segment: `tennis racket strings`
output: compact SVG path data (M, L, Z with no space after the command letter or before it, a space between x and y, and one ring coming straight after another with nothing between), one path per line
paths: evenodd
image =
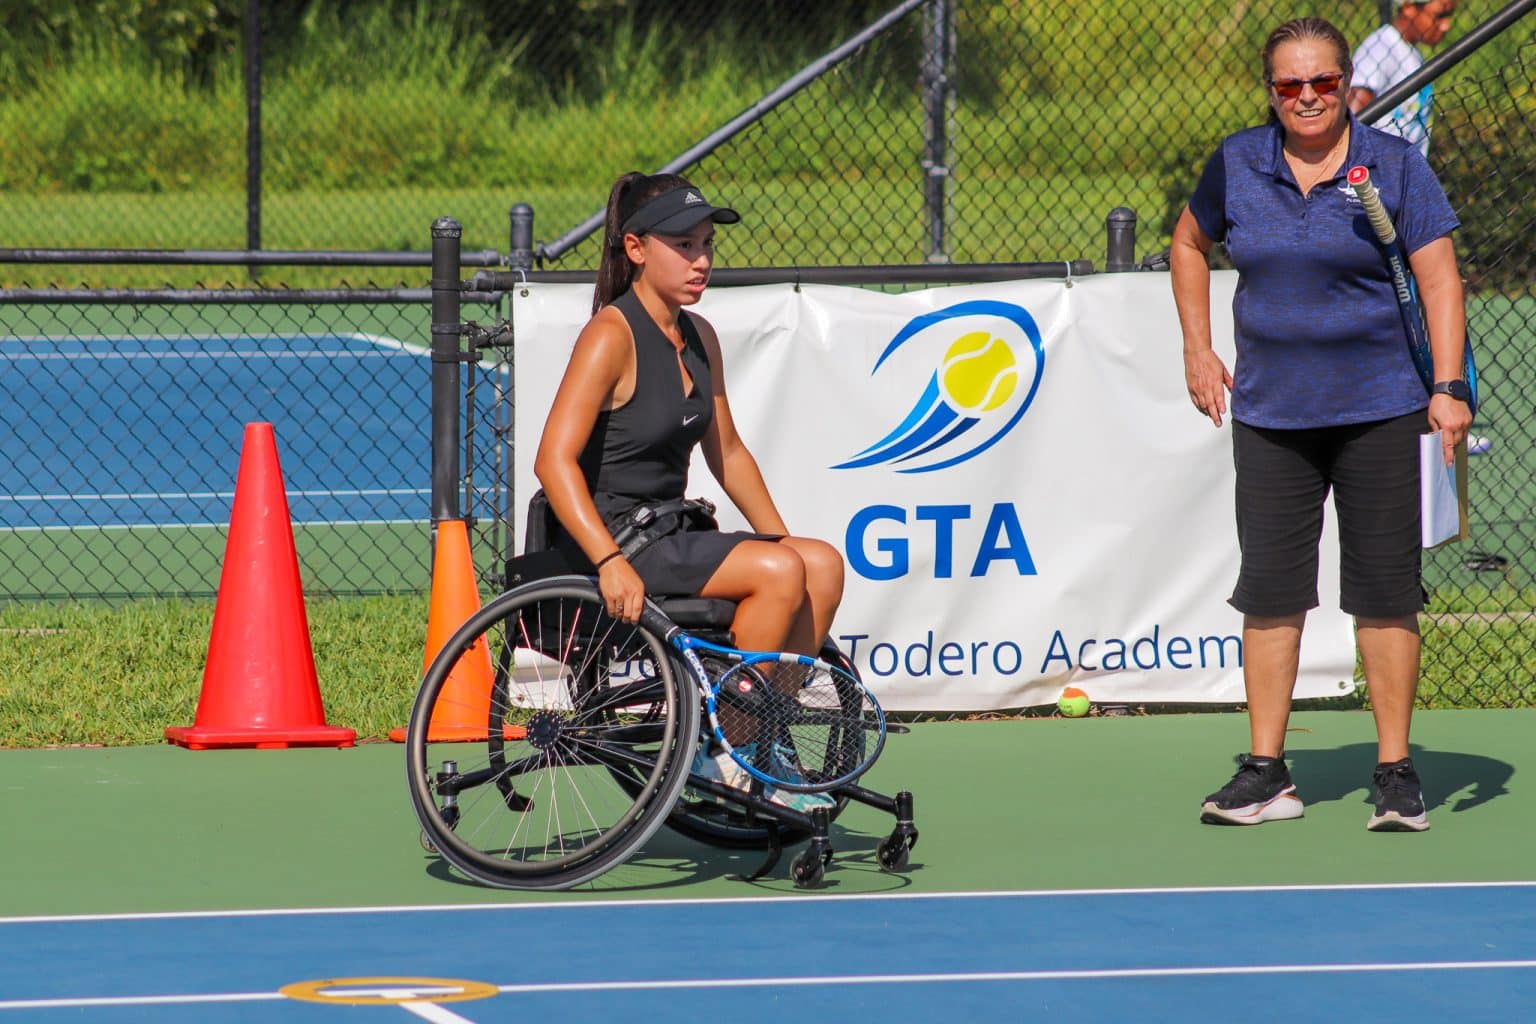
M862 684L851 675L825 663L787 660L738 663L717 677L715 701L719 716L730 724L730 730L741 742L728 743L733 758L754 774L782 788L809 792L826 790L857 777L871 765L884 740L883 712Z

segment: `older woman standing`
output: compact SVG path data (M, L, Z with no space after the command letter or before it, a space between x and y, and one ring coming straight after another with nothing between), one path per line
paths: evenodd
M1409 143L1357 123L1345 104L1351 72L1349 44L1336 27L1317 17L1279 25L1262 49L1270 122L1228 136L1210 159L1172 237L1172 284L1182 328L1187 389L1195 407L1220 427L1230 392L1241 569L1230 603L1243 613L1244 678L1249 710L1250 745L1230 783L1204 800L1200 820L1215 824L1249 824L1300 817L1304 811L1283 756L1305 612L1317 604L1318 544L1327 494L1333 492L1341 546L1341 608L1353 616L1379 743L1370 830L1424 830L1428 824L1419 780L1409 756L1409 731L1419 669L1418 613L1422 608L1417 437L1424 429L1444 431L1447 459L1472 422L1459 374L1465 327L1461 285L1450 234L1459 224L1424 156ZM1385 262L1359 203L1343 182L1347 169L1366 165L1403 239L1428 321L1437 384L1428 395L1412 364ZM1239 274L1233 307L1237 359L1231 373L1211 348L1209 251L1222 242Z

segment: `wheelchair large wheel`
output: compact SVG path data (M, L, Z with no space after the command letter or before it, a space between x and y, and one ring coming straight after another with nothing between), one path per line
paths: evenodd
M768 823L761 818L748 816L743 808L717 802L708 793L685 787L667 821L668 827L689 838L722 848L743 849L767 849L771 841ZM859 678L857 667L829 640L820 653L821 658ZM779 826L780 842L787 845L804 840L811 833L802 829ZM862 761L868 737L860 735L848 737L849 754ZM848 804L849 798L833 791L828 794L836 801L828 812L834 820ZM860 698L848 694L845 700L852 701Z
M525 584L491 601L455 632L425 673L407 730L407 781L425 841L465 875L493 886L526 889L561 889L587 882L626 860L662 825L676 800L698 741L699 700L693 681L674 672L664 640L649 630L610 618L594 585L585 578L564 577Z

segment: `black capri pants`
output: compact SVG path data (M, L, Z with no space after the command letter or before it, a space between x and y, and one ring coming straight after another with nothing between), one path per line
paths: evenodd
M1424 411L1360 424L1295 430L1260 428L1233 421L1233 449L1236 472L1236 519L1242 566L1230 603L1244 614L1273 617L1293 615L1317 606L1318 546L1323 524L1323 505L1330 490L1334 496L1340 544L1341 610L1354 616L1373 618L1399 617L1421 611L1425 601L1421 580L1420 494L1417 438L1427 427Z

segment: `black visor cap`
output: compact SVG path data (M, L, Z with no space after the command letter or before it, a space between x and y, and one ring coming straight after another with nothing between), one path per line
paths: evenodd
M626 220L622 227L622 233L640 235L651 233L670 235L686 234L705 218L724 225L740 221L740 215L733 209L713 206L706 201L698 189L686 186L666 192L647 201Z

